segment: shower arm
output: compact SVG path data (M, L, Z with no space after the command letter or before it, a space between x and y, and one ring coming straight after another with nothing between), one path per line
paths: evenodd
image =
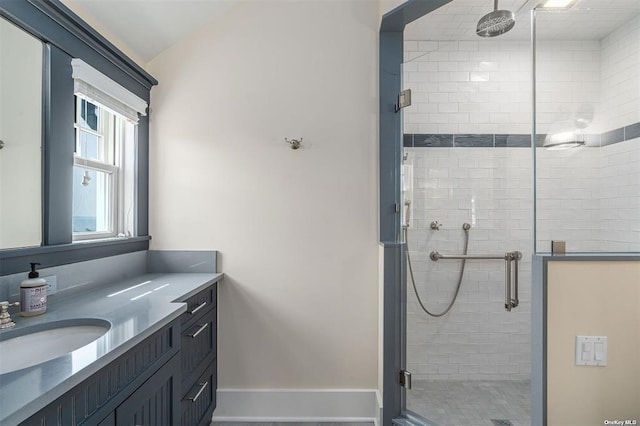
M507 252L503 255L445 255L441 254L437 251L431 251L430 258L434 261L451 259L456 260L505 260L505 309L509 312L519 305L518 286L519 288L519 272L518 263L522 257L522 253L518 251ZM513 263L513 274L512 271L512 261Z

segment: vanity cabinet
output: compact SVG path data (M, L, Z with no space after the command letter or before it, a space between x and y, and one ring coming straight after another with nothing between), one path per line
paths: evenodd
M179 356L175 356L115 409L114 425L156 426L161 425L179 425L179 412L177 394L174 389L179 383Z
M73 388L55 401L26 420L21 425L68 426L72 425L127 426L135 425L148 426L193 426L208 425L216 405L217 372L216 353L216 317L217 285L213 285L185 300L188 311Z
M67 392L55 401L26 420L21 425L30 425L65 426L83 424L101 424L105 426L112 424L134 424L119 421L117 407L127 402L129 397L135 397L138 389L145 389L149 393L158 393L168 382L170 386L179 386L181 378L180 374L179 337L180 328L178 320L175 320L122 355ZM170 408L175 411L180 401L176 399ZM114 418L112 422L108 421L110 417ZM115 410L115 417L111 415Z
M217 339L216 327L217 323L217 285L215 284L206 290L186 300L187 310L181 317L182 328L181 339L182 353L181 422L182 426L209 425L216 404L217 373L216 369Z

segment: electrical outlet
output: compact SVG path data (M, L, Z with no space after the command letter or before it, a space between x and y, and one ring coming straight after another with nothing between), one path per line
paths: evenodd
M57 291L57 276L55 275L50 275L52 276L41 277L46 280L47 284L47 293L48 295L55 294Z

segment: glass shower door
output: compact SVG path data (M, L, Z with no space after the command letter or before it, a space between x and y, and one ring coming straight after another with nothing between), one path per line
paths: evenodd
M529 40L490 39L438 40L409 40L405 34L404 89L412 89L412 106L403 110L403 188L406 213L404 220L408 259L406 291L406 368L412 375L412 388L405 390L405 409L439 425L530 424L530 289L533 211ZM523 253L518 265L520 303L509 312L505 308L506 278L506 254L516 251ZM464 260L445 257L480 257Z

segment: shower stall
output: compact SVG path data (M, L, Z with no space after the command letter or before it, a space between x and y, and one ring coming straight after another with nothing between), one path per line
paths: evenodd
M532 256L551 251L552 241L567 253L640 252L640 5L636 0L555 2L516 0L493 2L486 0L452 0L406 25L403 32L403 60L400 70L401 90L410 90L411 105L399 103L401 149L394 155L398 175L396 239L405 252L400 256L401 380L401 405L405 424L462 425L531 425L532 321ZM479 22L502 18L496 34L481 34ZM504 19L512 12L516 21L512 29Z

